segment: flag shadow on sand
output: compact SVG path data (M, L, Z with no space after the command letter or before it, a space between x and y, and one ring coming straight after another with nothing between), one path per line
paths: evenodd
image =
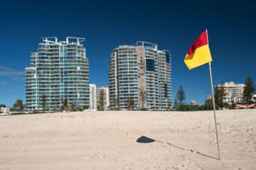
M140 136L142 137L137 138L136 142L139 143L150 143L155 142L155 140L151 138L144 136Z
M158 143L165 144L171 147L181 150L194 153L199 155L213 159L218 160L218 158L214 156L213 156L203 153L200 152L195 150L182 147L177 145L170 142L166 142L159 140L154 139L150 137L144 136L142 136L136 139L137 144L138 143L144 143L142 144L156 142Z

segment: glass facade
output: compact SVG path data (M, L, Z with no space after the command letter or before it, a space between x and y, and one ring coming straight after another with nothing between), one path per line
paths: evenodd
M126 45L120 46L113 50L111 57L109 73L109 84L110 104L110 108L113 109L128 110L130 106L134 110L146 109L151 110L166 110L169 108L171 100L171 63L167 61L167 56L170 60L169 52L163 50L159 50L156 44L141 41L136 44L138 45Z
M86 56L86 52L83 43L82 45L83 39L82 38L74 37L67 37L65 41L60 41L56 38L45 38L39 43L38 50L31 55L31 61L30 66L26 68L26 107L27 111L59 111L63 104L64 100L68 100L68 104L69 103L78 108L85 108L89 106L89 92L88 69L88 61Z
M146 70L149 71L155 71L155 61L152 59L146 59Z

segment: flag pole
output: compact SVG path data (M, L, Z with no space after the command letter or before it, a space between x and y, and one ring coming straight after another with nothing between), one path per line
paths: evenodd
M218 156L218 160L220 160L220 150L219 141L218 130L217 126L216 113L216 107L215 102L214 91L213 82L212 73L211 62L209 62L209 72L210 78L211 88L212 98L213 110L214 118L215 126L216 140L217 146Z

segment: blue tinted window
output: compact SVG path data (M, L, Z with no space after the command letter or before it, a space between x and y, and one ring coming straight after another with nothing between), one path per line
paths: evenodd
M146 59L146 70L149 71L155 71L155 61L152 59Z
M170 62L170 58L169 53L166 53L166 63L169 63Z

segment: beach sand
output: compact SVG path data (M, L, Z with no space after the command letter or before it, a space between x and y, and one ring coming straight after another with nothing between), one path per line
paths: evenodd
M213 115L211 111L191 112L132 112L124 111L57 113L27 115L5 116L0 116L0 170L223 170L256 170L256 110L227 110L225 111L217 111L217 117L220 140L221 156L221 160L216 160L217 154L215 134ZM142 136L149 137L156 141L149 143L140 143L135 140Z

